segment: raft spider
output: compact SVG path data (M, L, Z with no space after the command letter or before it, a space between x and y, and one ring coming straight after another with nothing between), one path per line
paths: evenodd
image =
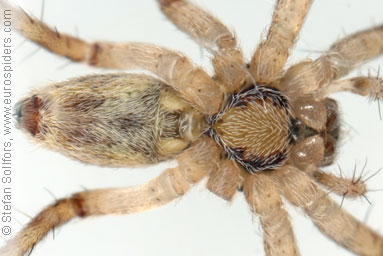
M54 243L54 247L58 248L57 247L57 242L58 244L59 240L63 239L62 234L62 232L63 234L65 229L70 229L69 226L70 225L74 226L73 225L75 224L70 224L61 230L60 231L60 235L56 237L55 241L53 242L49 241L44 243L44 246L39 246L39 248L35 251L33 252L37 255L39 255L41 250L50 243ZM363 165L363 160L366 155L366 153L369 158L369 162L368 167L374 166L373 165L371 157L372 158L373 158L372 154L363 152L360 154L364 154L360 157L358 154L358 159L360 159L359 163L361 163L358 165ZM352 167L355 158L355 154L350 154L347 160L353 159L351 165L349 162L344 162L344 164L341 163L342 168L346 170L343 171L346 171L347 167L344 166L348 166L348 168ZM56 24L55 19L58 15L57 13L56 16L48 20L48 11L45 12L47 12L45 16L47 21L48 22L53 25L54 24ZM231 251L230 255L234 254L234 252L238 250L239 247L232 246L228 246L226 250L225 251L231 250L229 249L230 247L232 251ZM341 145L342 155L341 153L340 158L342 161L345 157L343 154L343 150L348 149L347 145ZM335 33L334 35L329 42L330 43L335 39L336 39L340 38L341 33ZM150 214L153 217L161 213L159 212L163 210L160 210L156 211L151 211ZM80 35L82 35L86 32L82 32L81 21L74 23L79 25ZM313 253L307 253L306 251L302 250L301 249L301 253L304 255L314 255L316 250L315 249ZM177 208L187 207L185 202L181 201L178 206ZM130 224L126 225L126 229L124 233L120 233L121 235L125 235L125 233L128 233L130 228ZM376 115L371 119L367 120L367 124L371 124L374 120L371 120L374 119L378 119L377 115ZM52 187L47 184L46 186L51 190L58 196L55 186L52 190ZM175 48L175 47L178 43L173 42L168 45L165 45L171 48ZM237 234L234 230L233 233L229 233L223 238L221 239L225 239L225 237L230 237L231 235L236 236ZM203 5L206 9L211 10L215 10L213 6L209 8L210 7L205 6L205 4L201 2L200 5L204 4ZM313 13L315 12L314 8L317 8L318 3L316 3L313 7L311 11L311 15L315 15ZM226 23L231 24L231 22L230 18L226 19L221 19ZM354 127L357 123L354 121L355 122L349 121L346 122ZM213 247L214 248L209 249L209 251L210 251L217 252L218 255L220 248L219 250ZM254 31L250 28L246 31L252 31L251 33L257 34L258 38L260 34ZM366 134L359 135L359 134L354 136L353 140L357 139L357 137L364 137L362 136ZM204 253L209 252L207 251L203 251L203 246L201 246L199 253ZM197 56L194 61L195 63L199 63L199 56ZM348 111L346 107L342 107L343 111L347 113ZM244 41L243 36L242 38L240 34L238 34L238 38L239 38L243 41ZM335 167L333 168L334 167L328 169L335 173ZM77 181L76 184L86 184L86 182L81 182ZM375 141L374 140L372 145L378 144L376 145L379 145L379 143ZM374 222L369 222L370 226L376 227L375 226L375 224L371 224ZM373 213L373 214L377 214L376 211L378 211L375 207ZM255 252L259 253L260 250L262 250L261 246L258 247L259 250ZM71 165L71 167L76 168L77 171L77 165L73 164L75 165ZM238 30L236 25L231 26L236 30ZM157 44L162 45L164 45L162 43L158 43L156 42L158 41L151 41L156 43ZM188 221L193 221L190 219L194 216L188 217ZM58 26L59 31L62 31L61 26ZM343 105L344 102L341 100L338 102ZM299 247L302 247L302 242L299 242ZM346 201L347 203L342 207L347 207L348 201ZM365 205L364 209L368 207L368 204L363 204ZM192 237L188 235L188 240L192 239ZM296 236L300 236L299 235L297 231L295 232ZM321 50L326 49L325 44ZM60 79L56 77L57 78L51 79L54 80L60 80ZM370 108L370 110L376 110L375 106L374 108ZM103 184L96 186L99 187L104 186L104 184ZM225 207L226 211L230 210L228 208L230 207ZM71 191L75 190L76 189L75 185ZM351 31L346 31L348 32L352 32L357 30L349 30ZM43 54L42 51L38 53L38 55ZM68 170L66 170L62 173L68 173ZM70 242L67 242L66 245L71 245ZM77 253L72 250L69 250L70 252L75 253ZM136 175L142 174L142 171L141 173L137 172ZM127 246L127 250L130 251L129 246ZM225 16L223 15L219 17L225 18ZM50 172L52 172L54 168L51 168ZM85 185L89 190L89 185ZM22 207L23 211L25 211L25 207ZM294 228L299 225L294 224ZM243 230L241 229L242 230L238 230L238 234L239 233ZM250 232L255 232L251 228ZM89 252L89 250L85 250L85 253ZM198 230L200 231L202 227L199 227ZM305 36L303 31L302 36L303 37ZM119 185L124 185L123 183L119 183ZM340 24L339 28L344 25ZM171 30L170 24L168 28L169 29ZM301 59L302 58L297 58L297 61ZM69 67L73 70L76 68ZM32 187L36 188L36 184ZM95 184L92 188L96 188ZM227 220L231 222L231 218ZM98 228L96 224L94 228ZM207 229L204 233L208 233ZM229 240L222 240L225 241L232 241L228 239ZM69 184L73 181L68 181ZM204 210L200 211L203 212L200 214L203 214ZM97 241L97 238L92 242ZM184 252L179 254L184 255ZM33 61L33 58L30 60L28 61ZM237 201L240 199L238 198L235 200ZM149 239L153 241L155 238L154 236L154 239ZM75 64L74 67L78 68ZM335 198L338 199L340 202L340 198ZM247 9L249 7L247 7L243 9ZM262 26L266 25L266 23L262 25ZM91 36L90 36L90 38L95 38ZM128 38L124 38L125 41ZM104 171L100 171L104 173L106 172ZM148 240L144 242L148 243ZM171 246L167 246L168 249ZM168 250L164 250L164 254L166 251ZM136 255L133 252L132 255ZM251 42L254 44L255 41ZM376 166L379 167L378 163ZM207 236L206 238L210 237L211 236ZM171 254L176 254L174 253L168 253ZM70 27L68 29L70 32ZM197 221L195 225L199 224L197 223ZM225 243L221 241L220 243ZM378 159L378 156L375 158ZM56 169L56 166L53 167ZM41 206L41 203L38 204ZM370 25L372 24L368 24L366 25ZM95 34L96 36L99 34ZM51 155L48 157L52 157ZM89 168L87 169L91 169L93 168ZM56 174L56 170L54 170L55 172ZM130 216L128 217L132 217L134 216ZM46 5L49 6L50 4ZM324 244L328 244L328 241L327 243ZM271 12L272 11L268 12L271 13ZM246 55L249 56L249 54ZM291 62L294 63L296 63L295 62ZM94 70L90 71L93 72L93 71ZM30 86L30 85L31 84L27 85ZM53 176L52 179L54 179ZM370 196L373 197L373 195ZM237 202L234 203L237 204ZM216 237L213 238L216 239ZM254 248L253 245L252 248ZM324 251L327 252L327 251L328 250ZM161 21L161 16L160 19ZM89 33L88 31L87 34ZM259 41L258 39L257 42ZM250 47L249 50L250 52ZM183 49L178 49L181 50ZM343 141L342 144L344 143ZM121 172L123 171L118 171ZM360 208L360 203L359 206ZM87 234L89 233L84 233ZM56 251L55 254L56 256Z

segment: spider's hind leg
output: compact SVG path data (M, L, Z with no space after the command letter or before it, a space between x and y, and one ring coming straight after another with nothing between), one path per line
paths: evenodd
M213 169L216 168L216 164L219 154L219 150L216 144L212 141L208 139L202 139L193 146L182 153L177 159L179 164L177 167L168 169L161 174L156 178L140 186L127 188L105 189L92 190L77 193L68 198L61 199L41 212L20 232L14 237L6 243L4 247L0 248L0 255L5 256L18 256L26 254L29 251L52 230L56 227L64 224L75 217L80 217L97 216L111 214L128 214L146 210L161 206L168 203L173 200L182 196L190 189L192 185L199 181Z
M190 60L178 52L150 44L131 42L123 43L97 42L89 43L79 38L59 32L49 27L40 21L31 17L21 9L14 6L5 0L0 0L0 9L10 9L15 17L13 26L20 34L55 54L69 58L73 61L84 62L90 65L99 67L125 70L138 69L149 71L160 78L175 89L198 110L204 114L213 114L218 112L221 106L224 97L220 86L204 71L200 68L194 66Z

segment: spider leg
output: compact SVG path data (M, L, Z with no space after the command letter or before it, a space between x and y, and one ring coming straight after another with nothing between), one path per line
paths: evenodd
M20 256L25 254L29 251L54 228L63 224L76 217L81 217L96 216L110 214L128 214L147 210L161 206L171 201L184 195L190 188L194 184L200 180L210 172L210 170L216 168L216 160L219 156L219 150L214 141L207 139L203 139L181 154L178 159L179 164L176 168L171 168L166 170L156 178L145 184L135 187L126 188L104 189L93 190L81 192L74 194L70 197L59 200L54 204L48 207L41 212L20 232L3 247L0 250L0 255L5 256Z
M362 96L367 96L373 99L383 99L383 78L374 77L362 76L360 77L356 77L349 79L338 80L331 83L321 88L313 94L318 99L322 99L326 97L330 94L337 92L345 91L349 91Z
M246 172L229 159L218 161L218 168L214 169L210 172L207 184L207 188L212 192L226 200L231 201L236 191L242 187L252 211L260 217L264 233L264 244L267 255L299 255L294 234L291 226L287 212L283 209L280 195L272 180L266 174L259 174L251 175Z
M210 191L224 199L228 201L231 201L236 192L241 188L243 180L243 175L244 171L231 159L224 159L226 160L221 160L217 163L218 167L210 172L207 183L207 187Z
M265 40L263 40L257 48L252 58L250 65L250 72L258 84L269 84L279 78L281 72L287 60L290 50L293 46L312 2L311 0L278 0L274 12L272 22Z
M345 211L329 198L325 192L319 189L315 183L305 174L293 166L286 166L271 173L277 180L279 188L287 200L291 203L296 206L302 207L307 214L322 232L332 239L343 246L347 249L359 255L379 256L383 254L383 238Z
M237 45L237 41L233 33L217 19L213 16L197 6L185 0L158 0L162 10L167 17L179 28L188 34L201 45L209 50L214 55L213 62L216 77L220 83L224 85L226 92L230 93L239 89L244 83L247 77L247 73L242 53Z
M329 83L347 74L357 66L365 62L382 54L383 50L383 24L376 27L360 31L344 38L333 44L327 52L314 61L308 60L298 63L290 67L283 76L276 87L285 92L291 99L295 99L297 96L309 93L316 90ZM329 93L332 90L329 85ZM358 80L364 82L365 80Z
M90 52L89 63L95 66L122 69L144 69L149 71L158 76L175 89L198 110L205 114L213 114L218 112L221 106L223 99L223 93L219 85L204 71L200 68L195 67L188 58L177 52L150 44L129 42L120 44L110 43L94 43Z
M311 165L304 169L305 173L312 177L316 182L322 184L332 192L336 193L344 198L354 198L358 197L365 196L367 192L367 186L365 180L361 175L356 177L356 168L354 171L353 177L349 178L335 175L334 174L325 172L316 166Z
M48 50L58 55L64 56L74 61L81 61L93 66L105 68L121 69L125 70L130 69L141 69L149 71L162 79L169 85L178 90L183 97L191 103L204 114L212 114L218 112L223 99L223 93L219 85L203 70L194 66L191 61L181 54L175 51L149 44L132 42L124 43L97 42L89 43L81 39L65 34L59 32L50 28L45 24L38 20L31 17L21 9L13 7L5 0L0 0L0 7L3 9L11 9L15 19L13 27L25 37L33 41Z
M268 174L259 173L252 175L248 175L244 184L244 191L246 199L250 206L252 211L260 217L261 222L264 234L264 246L267 256L277 255L275 256L284 255L299 255L299 251L297 247L295 236L290 222L288 214L284 208L280 195L280 193L275 185L275 183Z

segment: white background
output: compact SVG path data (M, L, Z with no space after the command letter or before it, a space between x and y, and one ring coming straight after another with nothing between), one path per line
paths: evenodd
M228 203L205 190L203 185L199 185L182 199L159 209L127 216L94 218L85 220L77 219L56 230L55 239L50 235L36 247L32 255L37 256L52 255L129 255L133 256L168 255L237 255L246 256L263 254L262 236L257 218L252 216L242 196L238 194L232 203ZM160 12L154 0L126 1L119 0L101 1L50 0L45 3L44 21L57 27L59 31L76 34L88 40L139 41L154 43L181 51L211 72L208 56L187 36L176 29ZM34 145L20 131L14 130L14 136L17 141L14 148L13 205L22 212L34 216L45 206L55 201L48 189L57 199L80 190L107 187L128 186L140 184L154 176L167 167L166 163L148 168L136 169L112 169L87 166ZM289 63L294 63L306 57L314 58L336 40L347 34L382 22L383 1L378 0L321 0L314 3L309 14L294 53ZM371 173L382 167L383 123L379 118L377 103L358 96L342 93L335 95L342 109L345 134L339 150L338 162L345 173L351 174L355 162L359 171L367 158L367 168ZM31 89L55 81L59 81L78 75L106 72L79 64L67 65L68 60L53 55L42 49L26 60L22 60L39 47L27 41L15 51L14 58L14 99L19 99ZM214 0L204 1L195 1L214 14L235 31L246 56L250 57L271 19L274 2L270 0L254 1L246 0L230 1ZM317 231L300 210L288 206L302 255L352 255ZM383 192L368 193L369 200L373 203L367 224L383 234ZM344 201L343 208L348 210L363 221L370 206L365 200ZM40 17L42 0L20 0L15 2L34 15ZM363 66L352 75L376 73L383 62L382 58ZM368 182L371 189L383 189L383 171ZM13 217L24 225L29 219L15 209ZM23 40L14 34L15 46ZM15 231L23 227L15 221L13 226ZM337 166L328 167L328 171L337 172ZM339 203L342 198L334 196Z

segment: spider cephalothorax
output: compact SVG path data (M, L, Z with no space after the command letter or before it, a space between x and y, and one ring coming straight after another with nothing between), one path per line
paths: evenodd
M293 123L294 117L292 113L288 99L282 94L279 91L261 86L252 86L243 92L232 94L221 111L209 118L210 128L208 132L226 152L229 157L239 163L251 172L274 169L282 165L286 160L293 142Z
M169 159L176 159L177 165L166 170L156 178L139 187L99 189L80 192L56 202L46 208L0 250L2 256L18 256L26 254L50 231L73 218L112 214L130 214L163 205L182 196L196 183L206 178L206 188L229 202L237 192L243 193L253 213L259 217L264 234L264 248L267 255L300 255L289 216L283 205L282 196L294 206L301 207L322 232L339 244L358 255L383 256L383 237L340 208L317 184L346 198L364 197L367 190L364 177L343 178L323 171L320 167L333 163L341 133L337 103L328 97L332 92L347 91L377 99L383 99L383 80L377 77L341 78L358 65L383 53L383 25L358 32L335 43L316 60L305 60L289 67L285 66L312 0L278 0L268 35L259 45L248 64L233 33L216 18L186 0L158 0L161 10L181 29L211 52L214 74L210 75L179 52L151 44L131 42L124 43L102 42L89 43L79 38L58 32L4 0L0 0L0 5L5 13L12 11L14 19L14 28L22 35L56 54L97 67L125 70L145 70L146 74L120 73L82 76L36 90L16 104L15 114L20 128L28 133L32 140L44 146L86 163L116 167L150 164Z

